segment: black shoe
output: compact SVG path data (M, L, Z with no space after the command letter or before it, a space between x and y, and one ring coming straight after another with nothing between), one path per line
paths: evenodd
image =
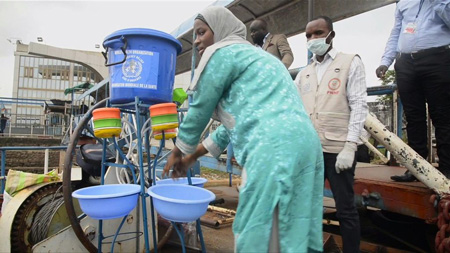
M407 171L402 175L398 175L389 177L391 178L391 179L397 182L413 182L418 180L416 178L411 172Z

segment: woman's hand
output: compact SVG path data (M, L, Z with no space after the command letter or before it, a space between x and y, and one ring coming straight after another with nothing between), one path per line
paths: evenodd
M192 167L197 160L198 156L197 158L194 154L189 154L191 155L186 155L182 160L180 164L181 164L181 167L186 168L185 172L186 171L187 173L187 169L188 169Z
M182 152L176 147L173 149L171 154L168 159L163 171L162 177L168 176L171 168L173 167L172 178L176 178L186 176L188 170L196 161L199 157L207 153L207 151L202 144L198 144L196 151L192 154L188 155L183 158L182 156Z
M169 176L170 169L173 168L172 177L175 178L181 177L183 173L182 172L183 167L182 164L183 157L182 156L182 152L175 146L167 160L167 162L164 167L162 175L163 178L167 176ZM186 174L186 171L184 171L184 174Z

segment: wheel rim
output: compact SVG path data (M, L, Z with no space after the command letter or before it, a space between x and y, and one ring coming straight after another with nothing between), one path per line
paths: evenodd
M93 106L89 110L81 120L75 129L70 139L68 147L66 151L64 162L63 185L63 192L64 202L71 226L75 233L77 237L82 244L89 252L94 253L98 251L97 247L89 240L82 229L77 217L73 203L72 194L71 176L72 160L73 156L72 153L74 153L80 135L82 131L86 126L89 121L92 117L92 111L98 108L105 107L106 103L109 98L106 98ZM173 230L172 225L168 229L165 234L162 238L158 243L157 248L160 249L167 241L169 237Z
M73 203L72 198L71 171L73 154L75 150L80 134L87 124L92 116L92 111L96 109L101 107L105 107L108 97L93 106L89 110L81 120L75 129L71 137L66 153L64 161L63 186L63 190L64 204L72 227L77 237L82 244L89 252L93 253L97 252L97 247L86 237L82 228L78 220Z

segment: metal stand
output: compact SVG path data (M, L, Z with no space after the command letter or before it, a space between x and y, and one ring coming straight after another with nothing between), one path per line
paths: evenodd
M146 197L150 197L150 207L153 242L153 251L157 253L156 226L156 216L154 212L153 201L146 191L145 173L143 160L143 156L144 149L147 154L148 160L148 177L154 186L156 183L156 167L158 163L163 157L158 160L165 145L165 136L163 130L159 149L153 161L153 166L151 166L150 155L150 139L151 135L149 132L150 127L145 128L144 122L148 121L149 115L149 105L145 104L137 97L135 97L135 102L117 106L121 108L130 108L134 107L134 110L128 109L121 109L122 113L134 114L136 119L136 128L137 148L139 159L139 183L134 172L135 166L127 158L120 148L115 138L113 138L113 143L120 156L126 164L119 164L106 162L106 155L107 145L105 139L103 142L103 150L101 174L101 184L104 185L105 170L106 166L112 166L125 168L129 168L133 176L133 182L141 185L141 190L140 194L143 222L145 246L145 252L150 252L149 233L148 229ZM102 242L105 238L102 231L103 221L99 219L98 252L102 252ZM196 228L202 247L202 252L206 252L205 246L200 224L200 219L196 220ZM185 248L183 231L178 229L178 224L172 223L179 236L183 251L185 253ZM121 228L127 216L125 216L122 221L115 234L112 243L111 252L114 252L114 245ZM188 171L188 182L192 186L190 169ZM142 141L145 140L145 148Z
M104 185L105 167L108 166L123 167L128 168L131 170L133 177L133 182L140 184L141 188L140 194L143 223L145 246L145 252L150 252L149 233L148 229L146 197L149 197L146 191L145 184L145 177L143 161L143 146L142 125L141 120L144 119L144 121L149 118L149 111L148 109L150 105L143 104L137 96L134 103L119 105L128 108L134 108L134 110L126 109L121 109L122 113L134 114L136 119L136 136L138 144L137 147L139 159L139 182L138 182L134 171L135 167L126 157L120 148L114 137L113 139L113 143L120 156L126 164L126 165L114 163L106 163L106 152L107 148L106 141L103 141L102 170L101 168L101 184ZM154 211L152 201L151 204L151 214L154 248L154 252L157 252L156 228ZM99 219L98 252L102 252L102 241L104 238L102 229L103 221ZM122 221L115 234L114 239L112 242L111 252L113 253L115 241L126 218L126 215ZM149 152L149 146L150 134L146 131L145 135L146 151ZM150 161L150 153L148 153L148 158ZM153 177L151 181L155 181ZM109 102L107 106L110 106Z

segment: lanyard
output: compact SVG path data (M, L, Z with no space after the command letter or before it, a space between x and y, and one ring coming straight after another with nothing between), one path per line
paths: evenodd
M422 8L424 1L425 0L421 0L419 5L419 9L415 18L417 19L420 12Z

